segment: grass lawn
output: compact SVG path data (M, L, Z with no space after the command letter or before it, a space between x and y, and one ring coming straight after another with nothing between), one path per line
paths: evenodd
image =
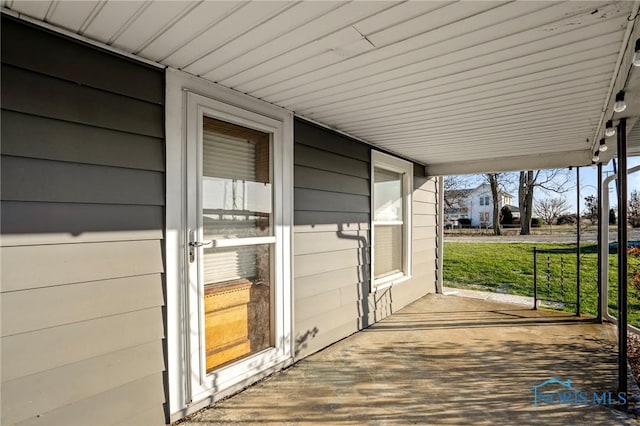
M538 248L538 298L565 302L564 310L575 311L576 269L576 245L555 243L551 244L537 243L479 243L445 242L444 249L444 282L446 286L459 287L529 296L533 296L533 246ZM595 244L584 244L582 248L581 263L581 313L594 316L597 314L597 253ZM617 255L614 250L609 256L609 310L612 315L617 315ZM629 285L628 304L628 316L630 324L640 327L640 292L633 286ZM629 257L630 270L638 258Z

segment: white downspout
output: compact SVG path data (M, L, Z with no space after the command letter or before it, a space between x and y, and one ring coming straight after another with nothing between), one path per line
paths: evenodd
M608 257L609 253L609 229L608 231L610 203L609 202L609 186L612 181L617 178L617 174L613 174L604 179L602 186L602 191L601 195L603 212L601 219L606 225L606 232L601 233L599 244L600 258L602 263L601 268L601 272L602 292L601 296L602 308L602 318L617 325L617 318L608 313L608 293L609 287L608 283L609 267ZM628 330L640 335L640 328L628 324ZM636 166L628 169L628 175L640 170L640 166Z

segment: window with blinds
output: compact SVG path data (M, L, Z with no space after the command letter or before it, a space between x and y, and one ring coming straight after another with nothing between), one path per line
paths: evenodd
M272 187L269 167L270 147L268 134L223 122L204 116L202 148L202 212L204 240L213 240L272 236ZM257 269L259 252L258 245L240 245L236 247L214 248L205 248L203 265L204 283L209 284L242 279L256 280L261 278L262 273Z
M204 247L201 262L201 270L204 287L206 368L209 372L272 346L272 265L275 240L272 221L271 136L265 133L207 117L203 117L201 164L202 177L201 198L202 240L212 242L212 247Z
M410 188L413 171L411 163L373 150L372 155L373 164L372 177L372 205L373 209L372 216L372 247L373 251L372 274L374 286L391 282L399 278L408 277L410 268Z
M378 279L390 275L402 272L403 258L403 249L402 251L404 219L402 204L403 205L402 174L376 167L374 167L374 220L373 224L375 236L374 247L374 278Z

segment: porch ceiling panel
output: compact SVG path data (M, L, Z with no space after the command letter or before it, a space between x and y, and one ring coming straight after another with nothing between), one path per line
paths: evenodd
M531 168L588 164L595 141L600 137L602 122L619 78L617 63L629 46L630 17L637 8L637 3L606 1L564 2L335 2L86 1L4 1L4 10L25 15L151 61L177 68L274 104L398 154L418 160L436 174L516 169L524 164ZM631 153L640 142L640 130L630 136Z

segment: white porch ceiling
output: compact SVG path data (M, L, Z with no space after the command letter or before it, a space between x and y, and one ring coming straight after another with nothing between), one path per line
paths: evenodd
M423 162L433 175L589 164L594 145L601 136L603 120L611 117L611 94L625 86L627 72L637 29L633 18L638 4L624 1L549 2L239 2L183 1L26 1L3 1L4 10L24 15L137 56L199 76L269 102L393 152ZM640 146L640 137L630 137L630 152ZM640 112L631 101L627 116L636 117ZM627 99L634 97L628 89Z

